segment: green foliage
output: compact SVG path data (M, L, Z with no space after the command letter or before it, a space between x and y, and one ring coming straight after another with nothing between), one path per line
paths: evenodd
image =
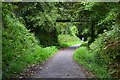
M95 42L90 45L90 48L92 52L95 52L96 56L96 60L98 64L106 65L107 66L109 71L110 71L110 74L114 77L119 77L119 73L120 73L119 69L120 65L119 67L119 62L118 57L120 57L120 51L119 53L120 47L120 38L119 34L120 35L119 31L119 27L115 26L114 27L113 25L114 29L110 31L108 31L100 35L99 36L95 41ZM114 71L114 68L111 66L115 66L115 70L117 71Z
M86 61L90 61L90 63L92 59L90 60L90 55L92 54L88 54L88 50L87 47L82 47L78 48L75 52L76 55L76 53L79 54L75 56L79 56L79 57L81 60L79 61L82 61L84 59L86 59Z
M3 78L8 77L14 77L18 74L23 71L23 69L30 65L34 64L32 63L36 63L40 62L40 63L44 61L54 53L57 51L56 47L49 47L43 48L38 45L38 42L35 37L34 34L30 33L29 30L27 30L25 26L20 22L19 21L15 16L11 14L11 16L9 12L5 13L2 14L5 14L3 18L3 28L2 41L3 39L2 46L3 44L2 53L2 62L3 74ZM12 17L13 16L15 17Z
M71 32L71 30L70 29L72 24L70 23L58 22L57 24L56 22L56 27L58 35L59 34L70 34Z
M69 34L73 36L76 36L78 34L78 30L76 26L72 23L67 22L69 23L59 22L57 22L56 25L57 33L60 34Z
M44 46L49 46L54 45L54 46L58 45L57 38L57 34L55 22L56 22L57 14L57 7L55 7L56 3L52 3L36 2L29 2L23 3L25 2L17 3L12 2L14 3L9 3L12 7L15 6L16 6L16 8L11 10L11 12L15 14L18 19L19 17L19 19L25 26L29 31L30 29L30 32L34 33L37 38L40 42L39 44L40 44ZM5 3L5 5L8 5L8 3ZM53 41L53 43L49 42L52 41ZM43 34L43 38L42 36Z
M116 25L112 26L113 29L109 31L105 31L103 34L99 34L99 37L95 39L95 41L90 45L90 49L88 50L87 51L86 47L81 47L78 49L76 51L74 55L74 59L79 63L86 67L86 68L94 73L95 73L96 77L103 78L108 78L112 77L119 78L120 76L119 77L120 71L120 67L119 63L120 63L119 59L120 55L120 38L119 34L120 36L119 29L120 31L119 23L117 24L116 22Z
M83 3L84 7L85 5L84 9L92 12L88 12L90 13L90 21L94 22L90 28L84 28L83 31L80 32L83 34L90 34L87 31L92 32L90 33L91 37L92 38L96 36L96 37L99 36L95 40L90 46L90 48L87 52L83 51L86 50L81 47L80 51L79 49L78 49L75 54L76 55L75 58L78 62L82 64L95 73L96 76L101 78L102 77L112 77L119 78L120 71L120 67L119 63L120 63L118 59L120 56L120 37L120 31L119 19L116 17L119 17L119 7L118 3ZM89 64L89 61L93 62L93 64ZM103 12L103 10L102 7L106 8ZM90 55L88 56L92 58L89 58L86 56L88 55ZM84 53L86 55L83 55L82 53ZM89 43L91 40L90 38ZM82 25L87 25L85 24L84 24ZM87 55L85 53L89 53L87 54ZM101 11L102 9L102 12L99 11ZM104 34L99 34L102 33ZM92 61L90 60L93 59ZM113 5L114 4L116 5ZM106 6L108 7L105 7ZM107 31L108 30L110 31ZM86 65L87 64L89 65Z
M87 47L88 46L88 42L86 40L85 42L81 42L83 43L79 46L82 46Z
M98 38L98 34L100 34L104 32L104 30L111 30L113 25L115 25L115 20L117 16L117 15L120 11L119 9L120 7L119 3L114 3L116 2L111 3L107 3L103 2L105 3L88 2L84 2L76 4L79 5L81 4L81 7L76 7L80 9L80 14L81 12L80 16L79 14L80 20L86 21L83 23L81 21L81 27L77 27L80 29L78 29L79 31L79 35L83 34L81 35L85 36L90 37L92 38L90 39L89 42L90 43L94 41L97 36Z
M76 44L80 44L80 39L78 37L69 35L59 35L58 37L58 41L61 47L66 47L71 46Z
M74 36L78 35L78 30L76 26L72 26L70 30L71 30L71 34Z
M54 30L55 26L55 22L57 17L57 8L55 6L56 3L49 3L41 2L37 2L29 3L31 2L26 3L22 3L23 2L19 3L12 3L12 4L17 6L18 8L16 10L17 13L14 14L19 15L23 18L23 19L26 25L27 25L26 27L31 30L31 31L36 32L36 28L41 28L39 29L45 30L49 32L52 32L50 31Z
M95 53L94 53L90 51L89 51L87 47L81 47L79 48L75 51L74 58L79 64L83 65L83 66L94 74L95 74L95 77L98 78L110 78L110 75L108 71L107 73L107 69L106 66L97 64L96 60L95 59Z
M38 27L39 31L37 33L36 31L35 37L36 35L36 39L37 37L39 41L40 39L40 45L42 45L42 47L51 46L59 46L59 44L57 40L58 37L56 31L52 30L54 31L48 32L44 30L40 30Z
M120 51L119 53L120 47L120 38L119 27L115 25L116 26L113 26L114 29L110 31L105 32L105 33L99 35L99 37L90 45L90 49L89 50L85 47L81 47L77 49L74 55L74 59L79 63L86 67L86 68L96 74L95 75L95 76L101 78L108 78L112 77L119 78L120 71L119 60L118 58L120 57Z
M75 60L82 64L88 68L95 73L97 77L103 78L110 77L109 73L114 77L115 77L119 78L120 70L120 63L119 59L120 55L120 22L120 7L119 3L99 3L91 2L69 3L50 3L38 2L30 3L28 2L24 3L20 2L22 3L3 3L2 7L3 9L2 17L3 19L3 37L2 35L3 41L2 43L3 47L3 63L2 61L3 67L3 76L9 77L19 73L26 67L29 65L39 62L43 62L45 60L50 56L56 51L56 47L49 47L43 48L39 46L38 45L38 44L42 46L60 45L62 47L70 46L75 44L79 44L80 42L79 38L76 37L76 35L80 37L85 36L83 37L90 40L87 41L82 43L81 46L85 46L80 48L75 52ZM75 21L80 20L80 22L76 23L57 23L56 25L56 20L62 20ZM90 45L89 51L86 47L88 45ZM91 45L89 44L92 43Z

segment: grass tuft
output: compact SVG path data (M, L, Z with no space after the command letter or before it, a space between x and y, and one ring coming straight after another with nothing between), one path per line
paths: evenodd
M110 76L108 72L107 73L107 69L105 65L101 65L97 64L96 60L95 59L95 54L89 51L87 47L81 47L79 48L75 51L74 58L79 64L83 65L86 69L90 70L93 74L96 74L94 75L98 78L110 78Z

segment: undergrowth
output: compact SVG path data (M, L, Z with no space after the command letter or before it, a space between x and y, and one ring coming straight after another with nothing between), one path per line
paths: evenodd
M82 46L75 51L74 58L77 62L81 64L94 73L97 78L120 78L120 63L119 59L120 55L120 41L119 26L115 25L114 25L112 30L102 33L104 34L99 34L99 37L95 39L95 41L89 46L89 50L87 47L88 46Z
M12 15L5 15L3 19L5 23L3 23L3 32L2 39L3 37L2 41L3 39L2 46L3 44L2 53L2 77L5 78L15 77L24 70L24 69L33 64L40 63L41 63L47 59L49 57L54 54L57 50L57 48L55 46L43 48L38 45L38 42L35 37L34 34L30 33L29 30L27 30L25 26L20 22L19 21L17 18L13 17L11 17L15 15L10 16Z
M108 74L107 69L105 65L100 65L96 62L95 57L95 53L89 51L87 47L81 47L79 48L75 51L74 58L79 64L83 65L83 66L94 74L95 74L95 77L100 78L106 78L110 77L109 72Z

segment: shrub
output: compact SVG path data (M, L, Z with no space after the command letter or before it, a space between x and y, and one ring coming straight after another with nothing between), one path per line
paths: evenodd
M95 77L100 78L106 78L110 77L108 72L107 71L106 67L103 65L104 66L97 64L97 62L95 60L95 53L94 53L90 51L89 51L87 47L81 47L79 48L75 51L74 58L79 64L83 65L86 69L90 70L94 75L95 73Z
M81 45L81 47L77 49L74 55L74 59L81 64L86 67L86 68L94 73L95 73L96 77L103 78L108 78L112 77L119 78L120 76L119 77L120 71L120 66L119 62L120 63L119 59L120 55L120 41L119 26L114 25L112 30L104 32L103 34L99 34L99 37L95 39L95 41L90 45L90 49L89 50Z
M119 27L115 25L114 27L113 25L113 30L111 30L99 35L99 36L90 46L91 51L95 53L95 60L97 64L106 66L108 70L107 70L111 75L112 77L116 77L116 78L120 77L119 75L120 73L120 67L119 63L120 63L118 58L120 57L120 50L119 52L120 48L120 40Z
M2 66L3 74L3 78L8 77L8 78L11 77L15 77L25 69L23 68L26 68L31 65L39 62L40 63L44 61L54 53L56 52L54 51L57 51L56 47L52 46L53 47L49 47L43 48L38 45L38 42L35 37L34 34L30 33L20 21L19 23L19 20L14 17L11 17L13 16L7 14L4 18L3 16L3 32L2 39L3 37L2 41L3 39L2 46L3 44L2 53Z

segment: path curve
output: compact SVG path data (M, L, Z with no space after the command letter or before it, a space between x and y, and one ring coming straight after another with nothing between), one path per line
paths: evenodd
M85 74L82 67L76 63L73 59L73 55L76 48L79 47L79 43L78 45L75 45L65 49L61 50L51 59L47 62L46 62L44 66L43 65L41 70L37 70L36 72L37 73L32 76L30 77L35 78L86 78Z

